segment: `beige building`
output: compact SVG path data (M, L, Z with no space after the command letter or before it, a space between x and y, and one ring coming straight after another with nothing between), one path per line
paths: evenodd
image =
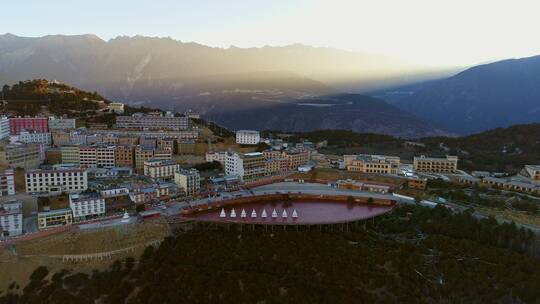
M400 162L400 158L396 156L374 155L356 155L352 157L348 154L346 159L344 156L344 161L346 165L347 170L350 171L365 173L386 174L398 174Z
M191 140L179 140L177 143L176 147L177 149L176 150L178 155L191 155L195 153L195 141Z
M263 155L267 160L274 159L285 159L287 162L287 167L284 171L290 170L294 170L308 163L311 157L311 152L306 149L289 149L284 151L279 151L273 150L263 151ZM284 170L281 168L280 166L280 170Z
M132 146L116 146L115 149L115 166L124 167L133 167L134 165L134 147Z
M62 163L67 164L80 164L80 158L79 145L68 145L60 147Z
M53 145L58 146L62 146L71 143L71 134L62 130L54 130L52 133L52 141Z
M71 208L64 208L66 209L61 209L38 212L38 226L39 230L56 227L70 225L73 223L73 214Z
M145 148L141 147L137 147L134 152L135 158L135 168L138 173L140 173L144 172L144 163L154 157L154 150L152 149Z
M455 173L457 170L458 156L447 156L444 158L442 158L421 156L419 157L414 157L414 170L417 172L442 173Z
M216 161L220 163L224 166L225 164L225 162L228 152L224 151L217 151L215 152L206 152L205 157L205 161L207 162L211 162Z
M14 168L33 169L38 167L41 163L41 150L40 145L36 144L15 144L11 145L0 145L0 165L9 166L7 167Z
M152 159L144 162L144 175L149 177L154 180L171 180L175 177L175 173L180 169L180 165L175 162L176 161L170 160L156 160Z
M265 171L266 175L271 175L283 173L288 171L289 169L289 160L285 158L281 158L277 157L276 158L272 158L266 159L265 166Z
M175 173L174 178L176 184L185 191L187 197L196 197L200 189L200 177L199 172L195 169L188 170L180 170Z

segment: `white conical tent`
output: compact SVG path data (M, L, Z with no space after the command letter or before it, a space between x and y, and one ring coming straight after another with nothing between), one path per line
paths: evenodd
M256 218L257 217L257 213L256 213L255 209L253 209L251 215L252 218Z
M277 216L277 213L275 209L273 209L272 214L272 218L277 218L278 214Z
M231 218L235 218L236 217L236 213L234 208L233 208L230 214L230 215Z
M241 218L246 218L247 216L245 209L242 209L241 214Z
M287 218L288 216L287 212L284 208L282 215L282 218Z
M263 209L261 216L262 218L266 218L267 216L267 214L266 209Z
M226 217L226 213L224 208L222 208L219 216L221 218L225 218Z
M298 218L298 214L296 209L294 209L292 214L292 218Z

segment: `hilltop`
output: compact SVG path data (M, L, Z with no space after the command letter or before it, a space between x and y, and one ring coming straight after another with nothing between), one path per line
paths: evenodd
M95 92L88 92L67 84L56 81L50 81L43 79L36 79L32 80L21 81L12 85L4 85L0 93L4 100L0 107L0 114L15 116L53 115L60 116L67 116L81 119L83 121L102 122L111 123L114 119L115 114L111 113L107 110L107 106L112 101ZM124 108L126 113L133 113L137 111L144 112L151 110L147 108L136 108L125 106Z

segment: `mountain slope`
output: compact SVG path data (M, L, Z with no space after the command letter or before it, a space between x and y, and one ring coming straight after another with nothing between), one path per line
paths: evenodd
M396 105L421 117L435 121L448 127L452 130L464 134L468 134L498 127L504 127L514 124L536 122L540 121L540 56L526 58L507 60L474 67L466 70L452 77L425 85L405 96L392 97L390 93L384 96L390 100L399 97L399 101Z
M304 98L281 102L269 98L256 100L252 99L251 95L246 95L242 98L240 94L230 96L243 104L243 108L232 111L226 109L208 108L204 115L231 129L241 129L245 128L262 130L301 131L307 131L327 129L336 129L351 130L356 132L385 134L409 138L428 136L448 135L450 133L430 122L419 118L386 103L381 100L358 94L343 94L319 97ZM251 106L254 102L258 106Z
M126 102L152 102L154 95L150 96L140 93L147 91L155 91L157 86L166 92L172 90L175 94L165 95L169 99L191 95L198 86L192 87L193 82L210 76L214 77L214 82L223 82L231 75L249 75L255 73L262 73L284 71L301 79L309 78L336 87L344 83L355 86L358 90L365 90L404 81L401 77L413 75L420 72L428 72L425 68L383 56L366 53L349 52L328 48L312 47L298 44L280 47L244 48L231 47L226 49L210 47L194 43L186 43L168 38L132 37L119 37L105 42L94 35L65 36L59 35L29 38L8 34L0 36L0 76L9 76L13 83L21 79L46 78L68 82L83 89L100 91L110 98ZM297 86L294 91L311 92L312 87ZM326 86L321 84L317 91L328 90Z

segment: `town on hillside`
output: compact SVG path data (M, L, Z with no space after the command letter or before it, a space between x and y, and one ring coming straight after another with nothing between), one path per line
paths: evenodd
M511 176L504 172L468 171L459 170L459 157L450 155L438 156L417 155L410 159L402 159L398 156L362 154L348 155L328 155L323 153L328 141L312 142L305 140L292 142L289 134L273 134L265 138L255 130L230 131L205 122L198 114L191 111L182 114L159 111L126 115L122 103L109 103L106 108L116 114L113 126L95 124L88 127L81 127L78 119L66 116L4 116L0 118L0 162L1 236L3 240L17 241L29 236L33 238L73 226L86 229L136 223L161 217L178 220L194 211L220 206L229 199L256 195L255 191L272 191L276 193L311 192L321 195L341 190L353 192L371 200L379 195L393 203L420 204L429 207L441 205L454 210L476 207L480 214L497 216L501 221L512 220L528 228L538 231L538 223L526 214L538 212L535 201L540 193L540 165L525 165L517 175ZM424 145L408 141L407 146ZM481 204L489 200L491 205Z

